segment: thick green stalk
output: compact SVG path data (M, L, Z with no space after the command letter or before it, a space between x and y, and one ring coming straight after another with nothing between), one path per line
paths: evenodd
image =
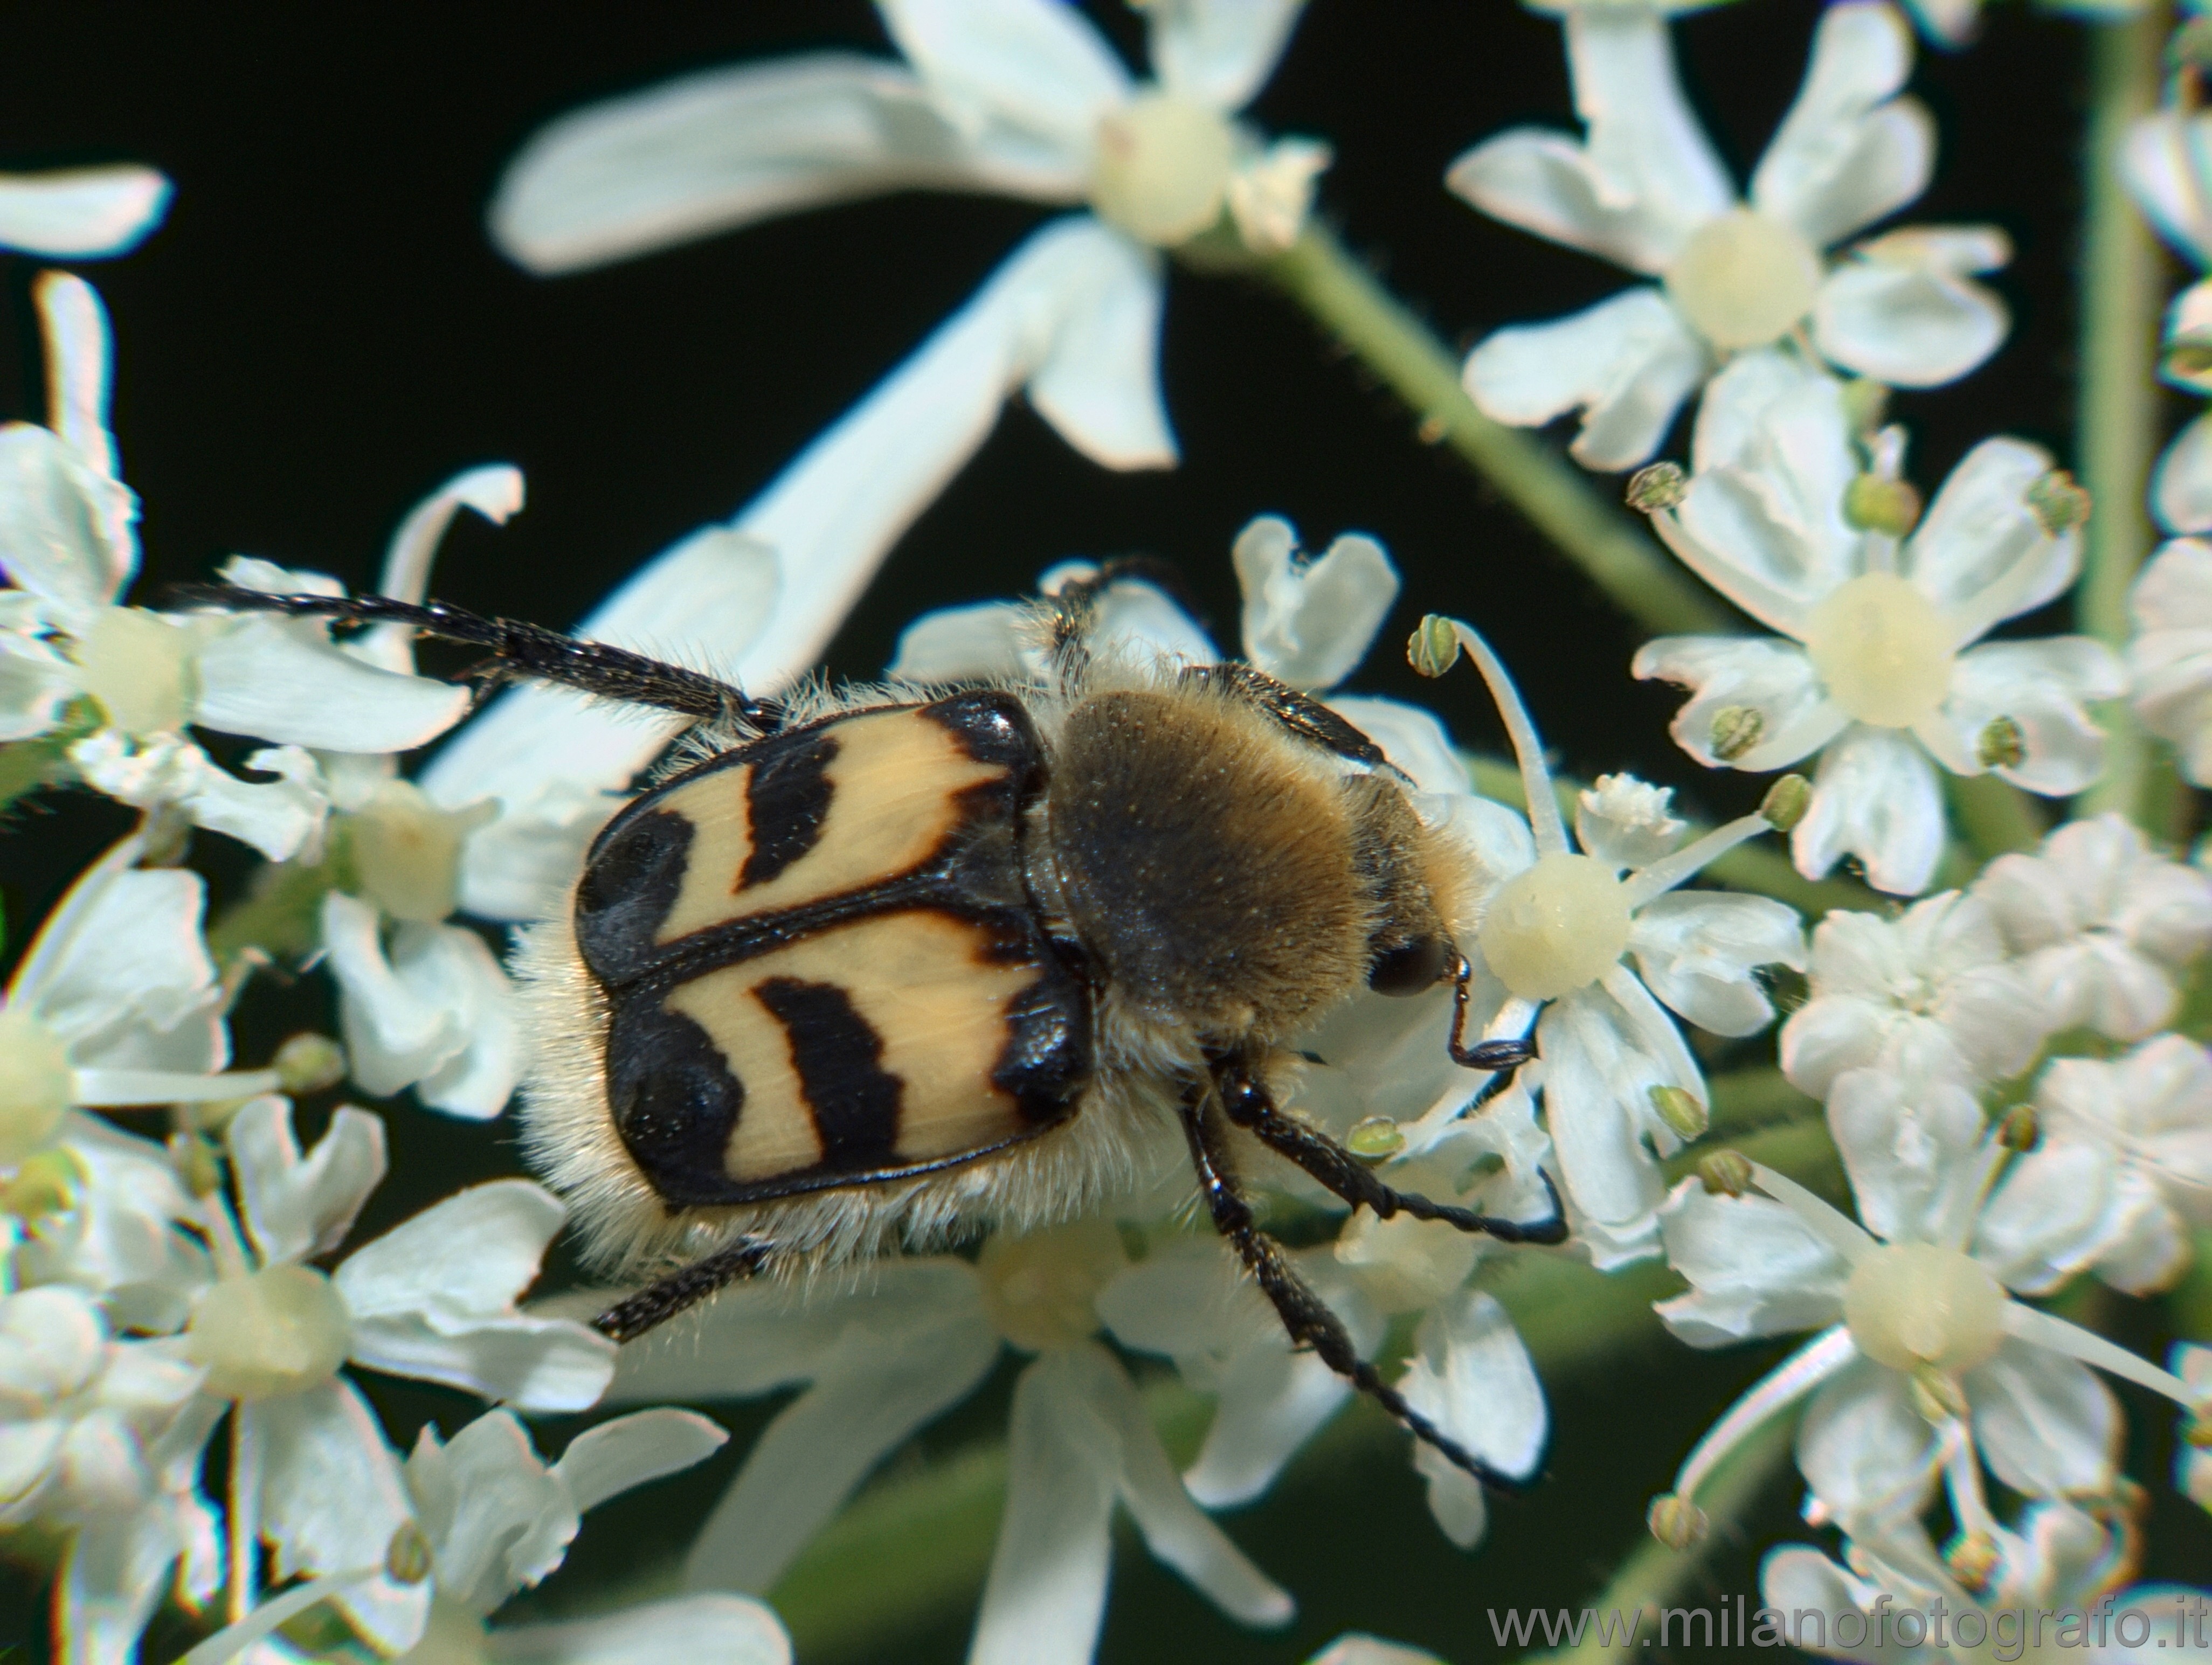
M1461 385L1459 360L1427 326L1391 294L1323 227L1311 222L1293 248L1255 268L1265 279L1296 301L1402 399L1420 420L1422 435L1448 445L1632 618L1656 633L1714 633L1735 628L1727 612L1587 476L1532 433L1497 423L1478 411Z
M2078 464L2094 507L2087 530L2084 571L2076 594L2076 617L2081 631L2121 650L2129 634L2128 591L2154 536L2145 502L2156 441L2155 372L2164 276L2161 251L2126 191L2118 164L2128 129L2156 106L2160 88L2163 46L2170 23L2166 5L2155 5L2136 17L2090 25L2091 110L2083 152L2085 216L2076 426ZM2138 812L2148 775L2148 739L2124 702L2115 701L2098 713L2108 736L2106 775L2079 800L2081 813Z

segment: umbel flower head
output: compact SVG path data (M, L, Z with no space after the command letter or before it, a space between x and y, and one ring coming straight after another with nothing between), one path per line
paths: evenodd
M1936 767L1962 777L1993 773L2033 792L2059 796L2083 790L2102 771L2103 738L2084 706L2125 690L2124 670L2109 649L2086 636L1976 643L1995 626L2052 600L2077 574L2087 499L2040 448L2008 438L1984 440L1959 463L1922 518L1902 478L1902 431L1855 435L1842 383L1777 353L1745 354L1717 378L1701 409L1692 443L1693 472L1677 499L1653 512L1654 526L1670 548L1708 584L1779 636L1668 637L1646 644L1632 664L1635 675L1676 682L1694 691L1671 728L1678 744L1706 765L1763 772L1820 754L1810 807L1792 835L1798 869L1817 878L1846 854L1858 856L1875 888L1910 895L1926 887L1942 850L1945 823Z
M1480 344L1466 363L1467 389L1482 411L1502 422L1539 425L1574 409L1584 413L1572 454L1593 469L1632 468L1654 454L1684 401L1731 354L1795 339L1839 366L1889 384L1932 387L1967 373L1996 350L2008 326L2002 305L1971 276L2003 265L2010 251L2002 233L1989 227L1900 229L1830 252L1923 192L1933 167L1933 122L1917 100L1898 96L1911 69L1911 37L1902 17L1884 0L1844 0L1823 10L1805 81L1741 201L1680 87L1662 8L1648 5L1569 5L1564 21L1583 143L1540 129L1514 129L1460 157L1448 174L1449 186L1485 213L1656 279L1557 323L1501 330Z

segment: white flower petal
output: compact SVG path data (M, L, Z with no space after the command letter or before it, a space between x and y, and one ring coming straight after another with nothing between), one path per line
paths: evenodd
M1470 790L1467 766L1440 719L1425 707L1385 698L1339 695L1323 703L1380 747L1391 764L1409 777L1422 795L1465 795Z
M1024 627L1032 615L1030 608L1018 602L991 602L936 609L919 616L902 632L885 675L890 678L926 684L1028 675L1029 668L1024 654L1030 639Z
M1549 1430L1544 1396L1524 1345L1502 1306L1487 1293L1462 1289L1426 1313L1415 1336L1413 1358L1397 1385L1409 1403L1472 1452L1506 1474L1523 1479L1535 1473Z
M214 763L198 747L173 735L157 736L142 746L109 728L89 736L70 748L69 759L86 784L141 809L169 805L181 809L194 824L247 842L270 861L286 861L314 846L329 805L313 757L298 748L263 748L248 755L245 766L276 775L270 782L243 781Z
M1733 355L1706 387L1692 431L1692 474L1704 474L1725 465L1759 468L1774 449L1765 432L1768 414L1783 402L1815 410L1832 406L1831 425L1843 419L1834 378L1801 354L1771 348L1749 350ZM1825 438L1806 455L1815 464L1809 471L1823 481L1832 477L1837 469L1850 469L1856 465L1848 450L1848 423L1842 461L1834 459L1837 441ZM1820 490L1799 494L1809 505L1818 506Z
M200 683L191 720L219 731L337 751L373 753L404 751L425 744L456 723L469 707L468 690L453 684L376 668L331 644L321 626L262 614L233 618L200 647L196 661Z
M1566 15L1565 30L1577 111L1589 130L1588 149L1604 201L1632 201L1649 223L1676 249L1697 226L1734 206L1735 191L1681 89L1666 19L1643 7L1575 7Z
M1929 1425L1913 1406L1905 1376L1862 1359L1848 1365L1810 1399L1799 1426L1796 1444L1797 1463L1808 1485L1832 1517L1845 1520L1899 1518L1915 1512L1925 1496L1940 1456L1940 1444Z
M769 1422L690 1547L684 1577L689 1587L759 1592L769 1590L884 1458L974 1390L999 1358L1002 1346L994 1329L977 1315L884 1335L854 1326L816 1369L811 1384Z
M1206 1509L1223 1509L1252 1502L1263 1496L1297 1452L1349 1402L1352 1390L1341 1377L1312 1354L1294 1352L1286 1343L1274 1347L1254 1347L1239 1356L1220 1383L1214 1417L1200 1452L1182 1478L1192 1498Z
M1173 466L1179 455L1161 398L1158 379L1160 324L1165 289L1155 253L1093 224L1093 247L1058 281L1054 299L1061 311L1060 324L1025 383L1030 403L1073 446L1106 467L1131 469Z
M2007 308L1993 292L1961 276L1874 257L1849 257L1821 283L1814 306L1814 336L1822 355L1847 370L1899 387L1933 387L1960 378L1985 361L2002 343L2010 323Z
M481 1614L491 1612L518 1590L535 1584L559 1565L580 1524L577 1505L543 1463L520 1424L509 1411L495 1410L469 1422L439 1454L441 1491L450 1490L453 1513L434 1538L437 1594ZM410 1483L435 1436L426 1427L406 1470Z
M1660 1126L1649 1110L1648 1091L1653 1085L1680 1086L1703 1101L1703 1083L1677 1036L1655 1048L1649 1026L1622 1008L1609 981L1603 990L1594 987L1562 997L1547 1008L1538 1032L1547 1122L1555 1145L1565 1187L1579 1210L1617 1231L1650 1219L1662 1196L1662 1181L1644 1137ZM1669 1034L1673 1023L1632 978L1623 977L1621 986L1632 986Z
M336 1111L325 1134L303 1159L292 1127L290 1105L285 1099L272 1096L253 1099L233 1115L225 1135L248 1231L264 1263L296 1262L326 1255L339 1244L386 1169L383 1123L379 1117L349 1105Z
M95 474L113 479L120 475L109 425L113 341L105 307L93 286L66 272L41 273L33 287L47 354L46 376L50 418L53 429Z
M2088 1367L2070 1359L2008 1338L1996 1357L1966 1375L1964 1384L1972 1412L1973 1428L1982 1455L1999 1480L2017 1491L2033 1495L2097 1494L2111 1486L2122 1430L2119 1408L2110 1391Z
M455 1015L465 1041L458 1051L423 1074L415 1083L416 1095L426 1106L471 1119L487 1119L501 1112L514 1092L522 1067L522 1040L513 988L497 960L480 936L460 927L416 922L399 924L393 935L392 960L396 974L419 995Z
M1975 1095L1955 1081L1924 1078L1879 1068L1859 1068L1838 1074L1828 1087L1827 1122L1850 1182L1860 1219L1874 1234L1889 1242L1937 1240L1942 1214L1953 1179L1979 1145L1984 1121Z
M969 1656L969 1665L1089 1665L1103 1617L1111 1544L1109 1528L1120 1483L1121 1432L1097 1407L1095 1377L1119 1368L1090 1347L1044 1353L1024 1369L1016 1383L1010 1421L1006 1499Z
M1303 9L1304 0L1164 0L1149 9L1149 57L1161 82L1165 88L1224 112L1243 109L1272 75Z
M334 1273L334 1281L355 1318L406 1315L434 1309L446 1314L490 1316L507 1312L539 1274L543 1256L566 1217L566 1208L550 1193L527 1180L508 1179L474 1185L447 1197L352 1252Z
M1088 159L1098 118L1131 96L1129 76L1106 43L1079 12L1049 0L882 0L879 9L890 35L957 123L977 126L1001 121L1050 142L1076 167Z
M1697 1026L1716 1034L1735 1036L1752 1034L1771 1020L1774 1010L1753 973L1762 966L1780 965L1802 970L1807 957L1802 926L1796 911L1771 899L1698 891L1677 891L1657 897L1637 911L1629 945L1644 983L1659 1000Z
M1572 409L1584 413L1582 427L1570 450L1579 462L1594 469L1613 470L1640 465L1657 450L1679 409L1709 369L1706 353L1657 288L1637 288L1553 323L1504 328L1486 337L1467 360L1463 378L1470 397L1492 419L1519 426L1539 426Z
M1232 560L1243 597L1242 633L1246 659L1265 673L1299 688L1328 688L1348 676L1364 657L1399 593L1399 578L1383 548L1371 538L1359 534L1340 535L1317 559L1299 551L1295 529L1278 517L1261 517L1241 530L1232 548Z
M537 131L507 167L488 214L494 244L519 263L541 275L583 269L744 226L783 213L908 188L982 189L1062 200L1079 196L1084 182L1079 157L988 143L984 135L964 135L934 103L928 88L903 66L857 55L825 52L708 70L567 113Z
M2208 203L2202 161L2212 124L2204 115L2170 107L2140 118L2132 124L2124 144L2122 163L2124 178L2148 217L2177 247L2199 265L2212 262L2212 203Z
M1456 1547L1472 1550L1487 1532L1487 1506L1482 1483L1425 1442L1417 1442L1412 1454L1413 1467L1425 1480L1425 1500L1437 1526ZM1340 1656L1334 1650L1316 1658L1375 1661L1379 1665L1428 1661L1433 1656L1395 1648L1383 1651L1347 1651Z
M1893 8L1880 0L1851 0L1826 9L1817 28L1803 84L1753 173L1750 195L1754 206L1790 223L1816 248L1826 248L1916 198L1925 188L1933 168L1934 134L1931 118L1915 100L1895 99L1911 71L1911 44L1909 30Z
M2212 414L2197 416L2185 427L2162 454L2156 465L2152 488L2152 502L2161 524L2171 533L2212 532Z
M56 1592L57 1656L74 1665L137 1665L140 1638L153 1614L172 1587L169 1576L180 1550L177 1531L167 1511L149 1507L113 1518L88 1521L70 1536Z
M113 602L136 572L138 562L137 499L120 482L97 471L47 428L14 422L0 428L0 571L21 589L73 609L88 610Z
M422 989L383 950L380 916L372 905L335 890L325 896L321 911L321 935L327 967L340 986L342 1032L353 1076L365 1090L380 1097L395 1094L460 1054L468 1041L463 1017L437 997L446 992L443 979L434 978Z
M512 1316L481 1318L434 1311L392 1314L358 1319L354 1328L352 1356L358 1364L386 1373L442 1383L537 1413L576 1412L598 1403L614 1370L615 1343L592 1329L569 1320Z
M502 524L524 506L526 485L520 469L504 463L474 467L453 476L410 511L389 542L376 593L400 601L420 604L428 595L430 570L438 547L456 513L465 506L495 524ZM404 625L378 625L347 645L352 656L388 671L405 675L414 672L413 631Z
M351 1385L342 1379L321 1387L240 1404L234 1414L234 1438L251 1444L258 1477L259 1529L274 1549L276 1576L346 1571L383 1564L392 1535L411 1516L398 1461L370 1408ZM387 1652L399 1652L412 1645L427 1618L428 1585L404 1586L381 1577L334 1596L350 1620Z
M2053 467L2049 452L2021 441L2000 437L1978 443L1948 475L1904 549L1901 567L1912 582L1951 617L1958 645L1973 641L1996 622L2041 605L2061 592L2075 575L2081 558L2078 535L2071 530L2054 537L2045 530L2027 501L2028 493Z
M1767 638L1747 637L1666 637L1645 643L1632 663L1632 674L1638 678L1663 680L1693 690L1670 724L1670 734L1684 750L1709 767L1729 766L1759 773L1785 767L1827 743L1849 719L1829 697L1808 654L1795 643ZM1731 706L1757 712L1760 725L1752 746L1725 760L1711 752L1716 717Z
M1664 271L1680 246L1685 233L1669 217L1648 214L1632 196L1615 190L1601 175L1585 148L1561 134L1521 127L1497 136L1457 157L1445 175L1447 187L1484 214L1551 240L1604 257L1632 270L1655 276Z
M127 252L161 222L173 190L166 176L147 166L123 164L33 173L0 174L0 245L63 260L116 255Z
M2110 1153L2092 1145L2069 1140L2051 1140L2016 1159L1977 1216L1971 1252L2009 1288L2027 1295L2046 1295L2107 1248L2121 1217L2112 1207L2117 1184Z
M2212 779L2212 547L2196 538L2177 538L2164 545L2137 577L2130 597L2136 633L2128 651L2136 707L2148 728L2177 744L2186 776L2195 783ZM2212 426L2207 426L2208 444L2212 444Z
M1871 887L1891 894L1912 896L1927 887L1942 851L1945 829L1942 796L1933 766L1912 740L1897 732L1852 723L1823 753L1814 779L1811 805L1792 834L1792 856L1800 872L1811 878L1824 877L1845 854L1860 857Z
M660 1407L613 1418L580 1433L571 1441L552 1468L581 1513L623 1492L701 1462L726 1443L729 1435L719 1424L698 1414L670 1407Z
M1821 1329L1838 1321L1849 1268L1832 1247L1819 1238L1786 1206L1760 1196L1712 1196L1693 1178L1677 1184L1659 1216L1668 1261L1692 1283L1691 1293L1657 1303L1655 1309L1674 1334L1693 1347L1717 1347L1753 1339Z
M63 708L81 692L81 672L46 641L0 633L0 742L27 738L48 732L58 723Z
M2126 691L2128 678L2121 661L2106 645L2086 636L1985 643L1960 656L1954 666L1950 695L1936 717L1913 730L1948 768L1959 774L1981 773L1978 742L1990 723L2005 717L2017 724L2024 744L2024 760L1993 771L2017 786L2047 796L2067 796L2087 789L2102 772L2105 737L2085 708L2088 703L2117 698Z
M82 1067L219 1068L228 1055L221 1015L222 996L201 934L206 887L198 875L178 869L149 869L118 867L103 861L87 872L40 934L9 990L10 1002L33 1012L40 1023L68 1044L72 1063ZM183 1055L176 1050L177 1037L188 1028L195 1037Z
M489 1632L483 1642L484 1657L494 1665L666 1665L678 1661L714 1662L714 1665L793 1665L791 1640L773 1611L761 1602L727 1594L696 1594L639 1604L601 1617L535 1625L503 1626Z
M550 779L526 796L502 800L496 818L468 835L462 847L456 896L459 911L491 920L517 922L544 918L563 903L568 888L580 871L589 842L617 805L612 795L564 780ZM440 786L452 790L460 784L450 774L441 777Z

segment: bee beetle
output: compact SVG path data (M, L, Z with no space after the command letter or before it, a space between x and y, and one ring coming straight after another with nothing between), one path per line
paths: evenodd
M1085 1212L1128 1180L1147 1141L1181 1128L1204 1204L1290 1333L1456 1464L1495 1484L1515 1485L1435 1426L1386 1383L1254 1218L1231 1158L1231 1129L1243 1129L1346 1202L1516 1242L1559 1243L1567 1232L1555 1188L1550 1218L1516 1223L1394 1190L1327 1134L1279 1107L1273 1090L1291 1038L1363 989L1403 995L1455 983L1451 1057L1467 1068L1505 1073L1530 1056L1525 1041L1464 1044L1469 968L1453 936L1468 927L1462 852L1419 820L1379 747L1328 707L1247 665L1143 663L1088 650L1090 602L1111 570L1040 605L1053 667L1042 683L965 687L928 697L892 687L763 701L691 669L443 605L222 590L227 605L414 628L490 651L489 674L538 679L690 717L691 761L621 808L595 838L565 911L526 934L513 962L534 1024L521 1117L532 1165L570 1202L589 1261L617 1276L655 1280L598 1317L599 1329L628 1341L737 1280L936 1244L983 1227L1034 1228Z

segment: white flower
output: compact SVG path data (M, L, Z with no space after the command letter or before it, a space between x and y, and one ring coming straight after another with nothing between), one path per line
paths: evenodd
M2212 1448L2188 1436L2202 1434L2207 1420L2200 1414L2192 1424L2184 1424L2184 1438L2179 1442L2175 1462L2175 1484L2201 1506L2212 1511ZM2200 1402L2212 1402L2212 1347L2179 1342L2172 1350L2170 1361L2176 1372L2200 1396Z
M1288 1621L1292 1604L1200 1511L1177 1477L1127 1371L1093 1337L1101 1324L1095 1299L1127 1264L1115 1226L1098 1217L1024 1237L994 1237L974 1263L951 1257L895 1257L872 1267L867 1285L849 1293L824 1287L801 1299L775 1284L750 1284L720 1295L695 1331L672 1342L623 1349L610 1400L726 1399L805 1384L769 1425L693 1547L685 1575L691 1589L766 1590L884 1456L976 1388L1008 1345L1036 1355L1018 1377L1011 1420L1007 1502L969 1658L977 1665L1077 1665L1091 1658L1103 1612L1114 1512L1126 1506L1152 1552L1243 1623L1271 1626Z
M1311 1657L1305 1665L1444 1665L1438 1656L1422 1650L1390 1642L1364 1633L1347 1632Z
M467 705L464 689L373 668L337 649L322 624L266 616L173 616L119 604L138 565L136 499L118 476L113 440L106 427L112 345L105 313L92 288L71 275L46 273L36 288L52 366L52 428L16 422L0 429L0 566L15 588L0 590L0 741L64 731L72 766L86 784L142 808L175 804L198 824L246 840L274 860L307 847L319 832L327 801L304 746L364 753L407 750L444 731ZM248 755L247 767L278 777L267 784L244 781L216 766L185 733L191 724L281 742Z
M2181 537L2164 544L2136 579L2129 601L2135 630L2127 647L2136 711L2148 729L2174 744L2182 772L2196 784L2212 784L2212 544L2196 537Z
M325 1136L303 1157L283 1099L262 1098L239 1110L226 1129L243 1232L219 1196L209 1198L201 1215L219 1278L198 1296L185 1334L166 1345L206 1371L195 1406L201 1440L231 1411L233 1460L228 1503L232 1619L242 1619L254 1601L256 1544L270 1544L276 1578L383 1567L392 1535L413 1512L398 1462L365 1398L340 1371L346 1363L455 1387L533 1410L579 1410L595 1402L613 1369L613 1344L574 1322L524 1315L514 1307L564 1216L561 1203L538 1186L514 1179L463 1190L352 1252L328 1275L307 1262L334 1251L385 1170L381 1122L349 1106L337 1111ZM422 1634L430 1593L381 1573L332 1593L352 1622L387 1651L404 1650Z
M2119 1407L2089 1365L2195 1407L2196 1395L2180 1380L2101 1337L2026 1305L2008 1294L2046 1294L2106 1249L2113 1223L2110 1164L2089 1146L2058 1141L2011 1156L1963 1087L1860 1069L1836 1081L1827 1111L1864 1228L1784 1176L1754 1164L1752 1183L1763 1196L1710 1196L1697 1179L1678 1186L1663 1215L1668 1256L1692 1288L1657 1308L1670 1329L1705 1348L1814 1329L1820 1334L1745 1395L1697 1445L1678 1478L1675 1504L1686 1507L1715 1463L1765 1419L1811 1394L1797 1436L1797 1460L1814 1497L1808 1518L1839 1521L1853 1532L1917 1515L1939 1470L1948 1479L1954 1510L1973 1523L1980 1462L2021 1494L2104 1493L2113 1483L2120 1432Z
M1531 820L1498 812L1471 821L1480 926L1468 952L1476 971L1471 1008L1486 1039L1533 1034L1538 1058L1526 1078L1537 1087L1577 1230L1601 1269L1655 1251L1662 1187L1656 1159L1676 1151L1684 1139L1661 1106L1680 1102L1701 1122L1708 1103L1705 1081L1668 1008L1717 1035L1747 1036L1771 1022L1774 1010L1753 973L1762 965L1803 966L1803 931L1796 911L1768 898L1677 889L1725 851L1771 827L1762 814L1742 817L1677 850L1684 825L1668 812L1668 792L1626 777L1604 777L1580 796L1575 822L1578 851L1569 839L1536 734L1503 666L1475 633L1455 621L1450 627L1489 684L1518 756Z
M2121 159L2124 177L2150 222L2200 271L2212 269L2212 181L2203 159L2212 136L2212 115L2170 106L2139 119L2130 130ZM2212 532L2212 416L2200 415L2179 433L2158 463L2153 480L2152 505L2165 528L2172 532ZM2212 358L2204 350L2212 339L2212 282L2198 282L2175 299L2166 313L2163 372L2165 378L2194 393L2212 393Z
M1341 534L1317 557L1301 550L1295 527L1278 517L1262 516L1246 524L1232 545L1231 556L1243 597L1241 617L1243 658L1259 669L1297 688L1325 689L1346 679L1364 657L1399 591L1398 574L1382 545L1361 533ZM922 615L902 633L888 675L924 683L995 676L1048 680L1051 654L1034 604L1003 601L945 608ZM1139 575L1117 575L1094 595L1089 639L1093 651L1157 654L1205 665L1220 657L1204 631L1170 596ZM1038 594L1049 597L1071 581L1095 582L1101 570L1091 563L1066 562L1048 570L1038 581Z
M2085 1026L2114 1039L2137 1040L2167 1024L2180 1002L2177 981L2212 942L2212 881L2198 870L2153 853L2141 831L2118 814L2066 823L2048 835L2038 854L2008 854L1991 863L1973 885L1973 893L1985 901L2046 1009L2045 1020L2052 1031Z
M168 179L155 169L132 163L0 175L0 247L69 261L127 253L161 224L173 191Z
M410 1554L431 1595L419 1656L491 1661L574 1662L574 1665L650 1657L710 1660L732 1665L789 1665L789 1642L773 1614L759 1603L729 1595L702 1595L652 1603L599 1619L494 1629L486 1620L514 1593L537 1584L560 1565L586 1511L614 1495L702 1461L727 1438L715 1424L694 1414L664 1407L611 1420L578 1435L552 1466L539 1459L521 1425L510 1413L497 1410L474 1420L447 1443L426 1426L402 1472L417 1540L359 1568L310 1580L264 1603L251 1616L210 1638L185 1656L185 1665L210 1665L236 1656L309 1607L385 1574L388 1561Z
M2071 584L2080 564L2081 495L2041 449L2012 439L1984 440L1957 466L1910 537L1856 526L1846 511L1861 479L1879 493L1897 493L1903 439L1896 429L1875 437L1869 468L1861 469L1838 382L1771 354L1748 354L1717 378L1699 415L1693 445L1695 472L1679 506L1652 517L1662 538L1705 580L1780 637L1674 637L1646 644L1632 669L1695 691L1671 729L1677 743L1707 766L1768 771L1821 752L1810 808L1792 835L1795 862L1807 876L1824 875L1845 853L1858 856L1876 888L1908 895L1926 887L1942 850L1944 824L1936 763L1955 775L1996 774L2033 792L2063 796L2085 789L2102 771L2103 737L2083 706L2125 691L2121 664L2106 647L2083 636L1975 644L1996 624L2047 602Z
M114 846L78 880L36 935L0 1002L0 1172L52 1146L76 1142L89 1118L71 1119L72 1107L137 1105L229 1099L271 1089L276 1078L267 1071L222 1074L230 1050L223 1014L228 1001L199 934L206 888L199 875L179 869L137 869L144 839L136 834Z
M2164 1034L2108 1063L2086 1058L2055 1059L2039 1081L2034 1100L2046 1139L2082 1141L2108 1153L2117 1169L2112 1240L2091 1268L2108 1283L2135 1294L2169 1287L2191 1262L2190 1231L2212 1224L2212 1060L2202 1045L2182 1036Z
M1585 413L1572 454L1591 469L1627 469L1653 455L1682 403L1729 354L1778 343L1809 326L1809 344L1835 365L1888 384L1922 388L1962 377L1994 352L2008 326L2002 304L1970 277L2004 264L2009 245L1996 227L1917 228L1890 232L1828 257L1828 251L1922 193L1933 166L1933 122L1916 100L1897 96L1911 70L1911 36L1895 9L1878 0L1844 0L1823 11L1804 83L1741 201L1681 93L1664 16L1647 6L1571 6L1564 19L1583 144L1540 129L1514 129L1462 155L1446 176L1450 188L1487 214L1657 279L1554 324L1503 329L1479 345L1466 364L1467 389L1483 412L1503 422L1539 425L1573 409Z
M1978 1087L2027 1068L2051 1026L2027 968L2011 959L1990 903L1978 894L1948 892L1917 903L1896 919L1859 911L1832 911L1813 932L1809 970L1810 999L1784 1024L1779 1056L1786 1076L1804 1092L1824 1099L1843 1072L1869 1066L1899 1075Z

